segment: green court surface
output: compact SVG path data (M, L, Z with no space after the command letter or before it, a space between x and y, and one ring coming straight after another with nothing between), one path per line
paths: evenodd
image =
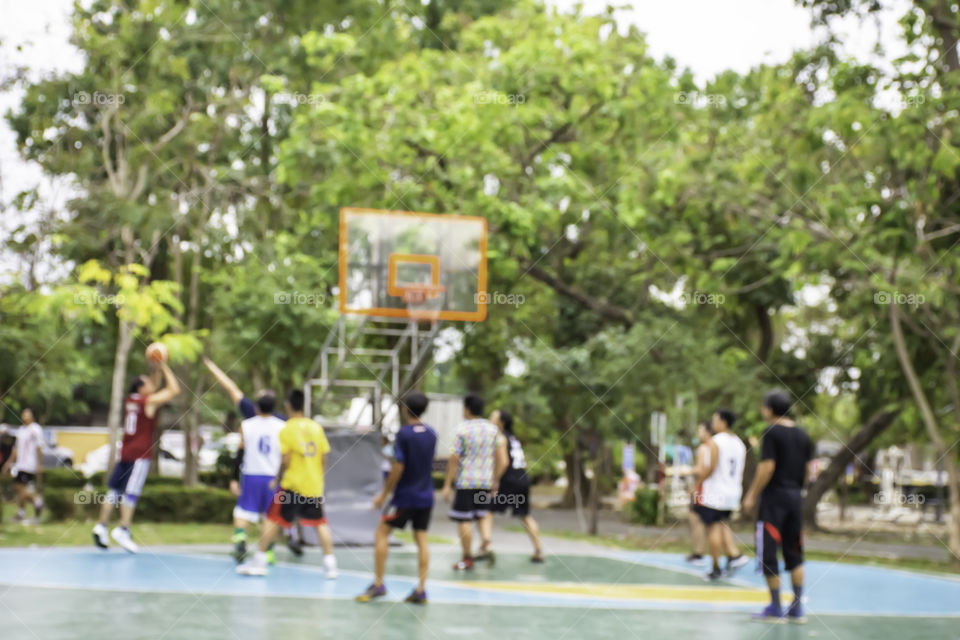
M457 555L451 547L434 550L427 606L407 605L401 601L411 587L416 555L407 550L393 550L388 565L388 598L365 605L351 599L370 582L371 549L337 549L341 572L337 580L325 580L319 568L320 555L311 551L299 562L284 554L266 578L239 577L226 554L202 549L176 552L143 550L139 555L89 549L0 549L0 611L4 620L2 639L117 637L129 640L144 638L291 638L328 637L358 639L401 638L529 638L533 640L573 638L799 638L958 638L960 629L960 581L944 576L826 563L809 563L807 625L769 624L749 620L749 612L759 610L767 597L759 578L746 566L736 577L719 584L708 584L677 555L642 552L552 555L544 565L532 565L523 554L499 554L495 567L480 566L469 574L458 574L449 567Z

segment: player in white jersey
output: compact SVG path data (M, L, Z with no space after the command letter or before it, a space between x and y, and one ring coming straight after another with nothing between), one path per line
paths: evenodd
M14 452L5 467L12 467L11 473L14 477L14 482L18 507L17 520L24 520L26 516L25 508L28 503L33 503L35 518L39 519L43 506L43 501L37 490L38 481L42 481L43 465L42 457L44 445L42 428L36 422L31 409L27 408L22 411L21 418L23 425L17 432Z
M709 421L705 420L698 423L697 436L694 442L696 447L694 470L694 486L691 492L690 508L688 516L691 532L692 552L686 558L687 562L702 566L704 562L703 556L706 544L706 528L697 510L700 505L700 496L702 488L702 482L705 478L710 465L711 455L711 442L712 434Z
M273 415L277 398L271 393L261 393L256 400L258 414L241 422L241 442L230 486L231 490L238 498L233 514L235 529L233 540L235 546L234 555L237 562L242 562L246 555L247 530L250 523L259 522L261 515L265 515L272 501L274 488L270 486L280 467L281 459L279 433L286 423ZM268 561L272 560L272 547L268 552Z
M739 507L742 490L742 480L746 454L746 448L740 439L730 431L736 415L728 409L720 408L712 415L711 462L709 472L702 482L699 513L707 529L707 537L713 564L711 571L707 574L707 579L714 580L732 572L747 563L747 558L740 553L736 545L728 522L733 511ZM722 551L726 552L728 560L725 572L720 569L719 560Z

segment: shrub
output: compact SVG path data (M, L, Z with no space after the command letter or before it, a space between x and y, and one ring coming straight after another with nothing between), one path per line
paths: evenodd
M229 522L236 499L229 491L208 487L191 487L177 486L170 482L160 482L148 487L137 502L136 517L142 521L165 522L191 522L206 523ZM99 506L106 495L100 487L93 493L80 489L47 487L44 491L44 499L51 520L83 519L97 519L99 511ZM162 477L162 481L174 480Z
M59 467L44 470L42 483L44 487L59 488L74 488L79 489L83 487L87 482L82 473L77 470Z
M649 489L641 487L636 490L633 501L626 504L624 508L624 513L629 522L637 524L650 525L656 525L657 521L659 500L659 491L656 489Z
M218 468L212 471L202 472L198 472L198 481L205 485L218 488L227 489L232 476L232 471L229 469L226 470Z

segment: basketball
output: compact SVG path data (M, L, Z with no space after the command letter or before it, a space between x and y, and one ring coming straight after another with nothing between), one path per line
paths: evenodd
M157 342L149 344L145 352L146 358L150 361L158 363L162 363L167 361L169 356L168 350L164 344Z

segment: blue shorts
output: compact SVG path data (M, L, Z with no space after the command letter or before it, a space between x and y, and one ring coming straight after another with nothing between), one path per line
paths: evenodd
M144 485L151 463L151 459L140 459L132 461L117 461L107 483L108 493L107 500L114 505L118 496L122 496L123 500L128 504L135 505Z
M237 500L233 514L235 518L239 518L252 523L258 522L261 516L267 512L271 504L275 490L270 487L270 483L274 480L274 476L252 475L242 475L241 480L241 493Z

